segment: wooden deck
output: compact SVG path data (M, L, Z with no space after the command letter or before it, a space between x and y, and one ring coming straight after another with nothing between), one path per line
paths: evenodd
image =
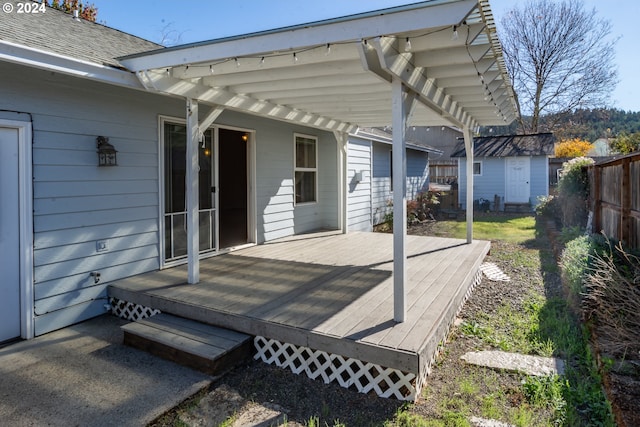
M112 284L109 292L111 297L157 309L169 313L245 333L373 363L418 375L432 357L472 286L480 265L490 248L490 242L478 241L468 244L463 240L431 237L408 236L407 301L406 322L397 324L393 320L392 235L379 233L316 233L251 247L201 261L200 284L186 285L186 265L132 277Z

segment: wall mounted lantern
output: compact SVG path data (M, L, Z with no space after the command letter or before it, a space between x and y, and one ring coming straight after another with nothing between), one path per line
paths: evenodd
M97 150L99 162L99 166L117 166L117 160L116 156L117 150L115 150L114 146L109 143L109 138L101 136L98 136L96 140L97 142Z

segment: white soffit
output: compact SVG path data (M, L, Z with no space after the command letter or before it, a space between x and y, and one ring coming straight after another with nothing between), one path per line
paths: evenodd
M484 0L437 0L305 25L164 49L120 58L121 63L136 73L143 85L149 89L193 99L230 109L333 131L351 132L358 128L391 125L391 79L398 76L408 88L418 95L409 124L426 126L449 125L474 127L478 125L503 125L516 119L512 87L507 76L488 1Z

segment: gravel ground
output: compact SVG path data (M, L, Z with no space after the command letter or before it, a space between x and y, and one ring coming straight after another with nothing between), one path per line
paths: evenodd
M524 399L519 387L521 375L495 372L484 368L466 366L459 358L464 352L488 348L479 339L461 334L458 329L454 329L446 346L428 379L423 397L414 404L405 404L395 400L379 398L344 389L332 384L328 385L260 362L253 362L235 369L217 381L209 388L155 422L153 426L174 425L220 425L220 419L236 419L236 424L229 421L224 425L241 425L239 418L252 407L261 406L267 411L275 411L285 415L281 418L271 417L263 425L285 424L290 425L335 425L360 426L393 424L397 414L442 420L443 412L457 409L447 407L448 399L456 396L461 370L476 369L470 373L480 378L480 388L474 392L488 396L500 388L507 398L500 401L503 412L517 409ZM495 312L502 302L510 301L517 307L530 291L550 295L558 294L560 282L555 273L542 277L539 265L524 265L512 254L525 252L534 259L538 258L541 247L549 247L545 241L538 241L539 247L535 247L495 242L486 261L495 263L511 278L511 282L491 282L484 278L463 308L460 318L471 319L483 313ZM411 227L409 234L438 235L437 222ZM478 402L478 408L471 408L479 417L481 408ZM414 425L405 420L403 425ZM533 419L532 425L539 424ZM539 414L543 419L547 414Z

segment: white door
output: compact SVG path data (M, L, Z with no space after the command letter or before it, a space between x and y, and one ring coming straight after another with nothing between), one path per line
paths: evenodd
M0 342L19 337L21 333L20 314L20 243L19 180L19 130L15 128L0 127L0 252L1 256L0 267Z
M505 203L528 203L530 196L530 157L506 157L506 186Z

